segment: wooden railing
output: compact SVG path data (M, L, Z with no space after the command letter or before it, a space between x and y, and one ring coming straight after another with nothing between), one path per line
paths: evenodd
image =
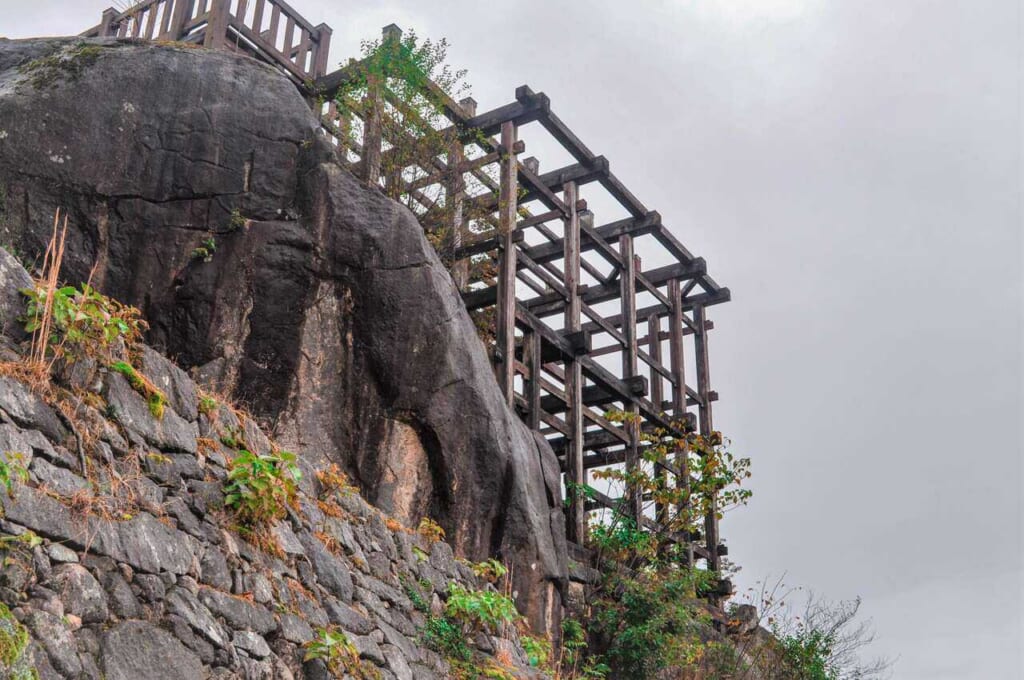
M282 0L144 0L122 12L112 9L104 10L100 23L82 34L86 37L113 37L133 39L189 42L211 47L243 52L279 67L298 84L302 85L326 74L332 29L324 24L314 26Z

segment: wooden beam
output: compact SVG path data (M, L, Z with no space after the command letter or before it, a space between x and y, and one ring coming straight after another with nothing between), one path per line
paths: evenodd
M623 330L626 340L622 357L622 374L625 379L633 378L638 371L637 317L635 279L635 274L639 267L638 259L634 253L632 235L622 235L619 241L619 254L623 267L620 283L620 295L623 323ZM635 403L628 403L623 407L628 416L625 428L631 440L626 448L625 464L628 476L638 470L640 464L639 453L639 424L635 419L639 415ZM634 520L637 527L641 526L643 511L639 488L632 484L627 484L626 497L628 504L627 516Z
M563 280L566 299L564 318L564 326L570 333L579 333L581 325L581 308L579 292L580 266L580 229L578 208L578 190L575 182L567 181L562 186L564 202L570 212L565 216L562 258L564 259ZM576 485L579 489L588 482L583 462L584 431L583 408L585 401L585 391L581 364L574 357L567 363L565 374L567 423L569 427L566 466L567 486ZM586 540L586 517L584 500L576 493L571 493L567 522L567 535L570 540L582 543Z
M623 401L624 396L597 385L589 385L582 388L582 404L586 406L605 406L612 403ZM549 395L542 398L541 407L545 412L556 414L565 412L569 410L569 405L566 400L554 395ZM648 389L648 380L645 376L640 375L623 379L623 383L630 389L633 396L646 396Z
M539 184L553 191L571 182L578 186L584 185L594 181L608 172L609 164L606 158L598 156L585 162L579 163L535 176ZM524 204L539 198L538 190L528 190L521 200Z
M627 218L593 228L591 233L581 240L581 253L597 248L597 243L593 240L594 234L606 244L616 243L622 235L629 234L638 236L649 233L655 229L661 224L661 215L656 212L651 212L640 218ZM538 262L546 262L559 259L562 255L560 242L554 242L531 247L531 257Z
M507 404L512 405L514 396L514 363L516 308L515 283L517 264L516 250L513 235L515 225L518 188L516 168L518 164L514 153L509 152L500 162L499 230L503 239L502 247L499 251L496 326L498 359L500 363L498 381ZM505 121L501 126L501 146L511 151L515 144L517 132L515 122Z

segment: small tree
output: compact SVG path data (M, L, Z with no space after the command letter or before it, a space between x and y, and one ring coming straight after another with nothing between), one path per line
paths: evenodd
M421 40L413 30L402 34L395 30L379 40L362 41L362 58L348 63L349 76L334 96L338 114L337 130L345 147L361 154L362 171L370 183L378 183L382 176L386 193L416 213L431 243L449 265L457 240L455 232L458 228L468 233L480 233L492 229L489 204L468 199L474 194L491 191L487 185L497 181L493 168L481 167L465 174L461 169L466 141L484 141L477 131L451 124L448 113L455 100L469 95L465 69L454 69L447 63L448 41ZM379 168L367 168L368 154L361 152L367 146L381 145ZM483 152L470 149L478 158Z

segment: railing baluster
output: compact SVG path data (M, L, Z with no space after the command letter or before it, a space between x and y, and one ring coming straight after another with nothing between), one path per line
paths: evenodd
M278 42L278 35L280 15L281 11L279 6L273 3L272 8L270 23L265 39L276 49Z
M287 57L289 57L292 50L293 43L295 22L293 17L289 14L286 14L286 22L283 37L283 42L280 52Z
M170 27L174 9L176 3L172 0L167 0L161 4L162 9L161 20L158 38L166 38Z
M253 32L257 35L261 35L262 31L262 25L264 12L265 0L256 0L253 19L252 28Z
M157 15L157 4L153 4L147 11L147 17L145 30L143 36L146 39L152 39L154 35L154 31Z

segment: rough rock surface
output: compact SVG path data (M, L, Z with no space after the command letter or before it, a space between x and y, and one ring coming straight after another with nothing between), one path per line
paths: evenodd
M554 455L504 405L482 345L448 275L410 213L375 190L365 188L338 164L308 107L294 87L271 68L241 56L166 45L50 39L0 42L0 240L31 257L42 251L58 206L70 210L70 242L65 271L70 281L92 279L106 293L141 308L152 325L149 342L248 406L285 446L300 453L308 470L334 460L355 477L370 502L412 525L427 515L439 521L460 554L476 560L494 555L515 565L516 590L535 627L550 627L568 576L558 468ZM188 395L170 389L179 419L138 431L143 443L176 452L191 460ZM193 256L193 249L212 236L217 246L210 262ZM147 423L144 413L128 408L122 419ZM114 398L125 391L114 381Z
M328 677L321 662L304 662L304 644L330 624L339 627L383 680L448 678L445 660L423 645L421 635L429 601L445 597L451 583L484 588L445 542L430 543L417 533L396 525L352 491L329 490L309 478L310 494L300 490L298 505L272 531L281 552L274 554L249 543L238 532L234 515L222 506L226 463L234 453L222 442L239 430L256 433L256 425L222 406L203 415L186 404L173 414L200 436L203 455L181 453L179 444L146 438L157 424L134 419L117 421L125 442L136 442L104 460L91 452L88 475L81 470L73 436L63 430L50 437L33 427L56 416L50 404L33 402L33 423L14 419L8 403L0 400L0 424L6 443L1 458L11 464L17 452L28 476L0 493L0 600L32 636L28 654L17 659L18 669L31 662L42 680L205 680L209 679L284 680ZM511 672L518 678L534 678L513 630L499 644L513 648ZM96 403L120 375L100 370L96 387L83 402ZM56 471L77 482L71 498L46 483ZM19 351L10 337L0 336L0 359L16 363ZM93 417L105 422L96 407L80 403L74 417L81 427ZM0 249L0 297L6 289L2 273L20 266L6 251ZM174 457L178 462L140 468L139 460ZM197 388L185 375L176 376L181 394ZM11 620L0 617L0 642L13 631ZM499 647L498 640L485 638L481 651ZM142 349L150 368L158 363L146 348ZM15 391L29 388L12 378L7 378ZM37 540L15 540L31 531ZM173 399L162 419L172 417ZM18 302L0 298L0 307Z

